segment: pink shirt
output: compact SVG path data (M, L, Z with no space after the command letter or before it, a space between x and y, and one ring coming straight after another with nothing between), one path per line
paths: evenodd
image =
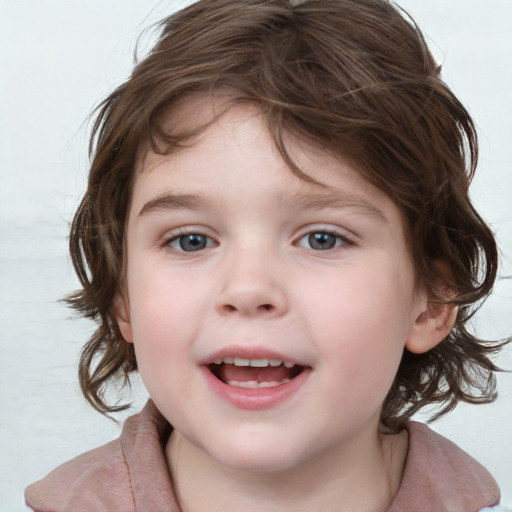
M181 512L172 485L165 456L164 447L172 429L150 400L142 411L125 422L120 438L63 464L39 481L29 486L24 494L28 505L37 512ZM420 423L408 423L409 447L403 479L399 490L387 512L476 512L485 507L490 507L499 503L500 493L496 482L486 469L454 444Z

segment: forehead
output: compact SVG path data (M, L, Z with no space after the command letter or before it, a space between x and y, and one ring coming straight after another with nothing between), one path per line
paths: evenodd
M183 147L168 154L157 154L147 147L140 153L135 181L134 200L144 195L147 202L171 190L179 194L193 194L197 196L207 196L209 192L203 178L216 178L239 186L241 181L258 181L259 175L262 189L269 197L273 196L280 205L308 206L333 205L337 202L357 204L376 214L394 207L389 197L370 183L350 164L341 157L333 155L309 141L301 140L289 133L284 134L286 138L286 148L293 161L307 178L300 177L292 171L282 158L268 129L268 122L257 105L249 103L235 103L230 96L221 94L214 96L204 94L187 97L165 115L162 121L162 129L169 134L195 134L186 139Z

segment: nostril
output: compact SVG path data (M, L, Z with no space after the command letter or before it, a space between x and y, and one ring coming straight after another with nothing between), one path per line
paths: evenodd
M262 314L265 316L273 314L280 309L272 303L264 303L254 300L242 300L237 301L227 301L223 303L219 303L217 307L224 314L229 314L229 315L237 313L244 315Z
M246 310L242 307L237 307L231 304L224 304L221 309L226 313L231 314L229 313L243 312ZM255 312L273 312L277 308L271 304L262 304L257 306L253 311Z

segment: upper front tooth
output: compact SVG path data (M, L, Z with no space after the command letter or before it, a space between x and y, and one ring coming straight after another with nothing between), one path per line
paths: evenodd
M294 366L294 363L288 361L284 362L280 360L274 359L268 359L264 358L260 359L249 359L236 357L234 358L225 358L221 361L226 364L233 364L236 366L266 367L271 366L276 367L282 364L286 367L290 368ZM217 360L214 362L217 363Z
M251 359L249 362L250 366L253 367L267 367L269 364L269 360L267 359Z

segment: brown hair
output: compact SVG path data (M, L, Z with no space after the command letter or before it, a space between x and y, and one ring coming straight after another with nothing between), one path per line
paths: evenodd
M100 105L92 133L90 150L93 155L87 191L76 213L71 230L70 246L73 263L83 288L69 297L70 304L84 315L98 321L98 328L82 351L79 374L82 391L89 402L102 413L117 411L126 406L107 406L104 395L107 383L120 377L126 382L137 366L132 344L124 342L116 321L115 300L123 293L123 244L136 158L142 145L149 143L155 151L170 152L183 145L191 133L172 133L162 127L162 118L189 94L228 91L233 102L251 102L261 109L277 147L293 171L307 179L286 152L285 134L298 136L350 161L370 181L391 197L406 218L408 242L419 282L428 289L434 300L446 301L442 289L456 294L449 301L459 307L454 329L438 346L423 355L405 351L396 377L383 407L382 422L393 429L426 404L441 404L436 417L453 408L458 401L485 402L495 399L495 366L488 357L503 345L478 339L467 328L468 319L491 290L496 275L497 251L493 234L475 210L468 197L468 187L477 163L477 143L474 125L468 113L440 78L440 72L416 24L386 0L202 0L162 21L156 46L134 69L133 74ZM443 264L450 272L441 272Z

